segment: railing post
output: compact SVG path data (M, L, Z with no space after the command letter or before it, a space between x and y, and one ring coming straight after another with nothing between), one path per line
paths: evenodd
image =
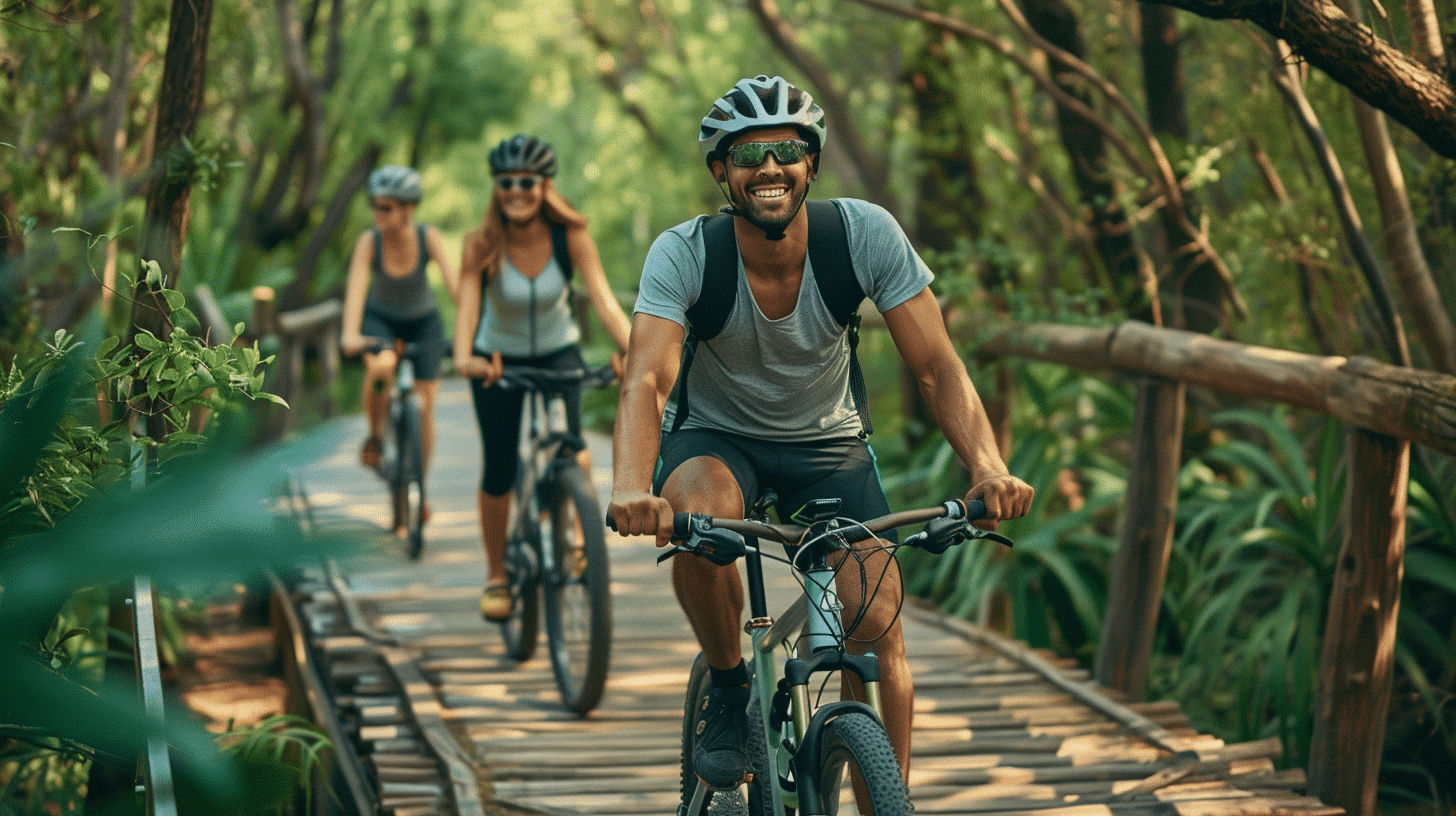
M1130 700L1139 701L1144 697L1152 648L1174 528L1185 401L1184 384L1155 377L1139 377L1136 387L1137 393L1134 434L1127 488L1127 501L1111 572L1101 640L1095 663L1095 678L1102 686L1124 692Z
M1403 567L1410 441L1353 427L1348 434L1347 483L1344 509L1346 534L1336 564L1320 665L1320 691L1316 704L1308 773L1309 793L1328 804L1342 807L1351 816L1373 816L1393 677L1397 620Z
M160 728L165 722L165 710L156 627L154 586L146 576L136 576L133 583L133 608L135 617L134 650L141 697L145 713ZM142 761L142 777L144 782L148 816L177 816L175 790L167 741L162 733L148 735Z

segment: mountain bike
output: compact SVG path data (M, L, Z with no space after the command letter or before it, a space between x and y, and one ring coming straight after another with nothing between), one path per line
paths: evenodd
M884 531L925 522L925 528L898 545L882 544L884 550L910 545L938 554L966 540L986 538L1010 546L1006 537L970 526L986 514L983 503L953 500L934 507L889 514L863 523L837 517L839 499L817 500L793 515L791 524L769 523L766 511L777 499L769 492L755 503L746 520L719 519L697 514L675 513L673 545L658 560L687 552L726 565L741 557L745 560L750 616L745 629L752 639L749 772L739 790L710 790L696 775L693 765L699 711L707 706L710 678L706 657L700 653L690 673L683 720L681 773L682 795L678 816L697 816L746 810L753 816L836 816L843 801L853 808L852 787L859 787L860 810L882 816L902 816L911 812L909 793L882 720L877 656L848 654L835 578L836 569L855 562L852 547ZM762 560L780 561L792 569L804 592L777 620L767 615ZM820 685L832 671L852 673L863 682L864 701L811 702L810 686L817 676ZM784 545L784 558L759 548L760 538ZM779 672L774 654L782 647L789 655Z
M543 608L549 654L556 682L566 707L583 716L596 706L603 694L610 655L612 619L609 569L603 515L591 477L580 465L576 455L587 446L582 438L569 432L562 389L579 383L587 387L603 387L615 378L610 366L593 369L558 370L506 365L497 384L527 392L505 553L506 573L513 601L511 617L500 623L508 656L522 662L535 654Z
M421 400L415 389L414 361L408 356L423 347L418 343L395 339L392 344L398 359L394 384L387 410L387 429L383 439L378 472L388 485L390 496L391 520L390 529L403 536L409 559L417 560L422 552L426 502ZM368 349L376 353L391 346L387 341L374 338Z

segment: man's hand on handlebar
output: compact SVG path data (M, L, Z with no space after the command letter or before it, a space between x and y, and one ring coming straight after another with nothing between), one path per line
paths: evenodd
M1035 491L1031 486L1018 477L1008 474L998 474L975 485L966 493L966 501L979 500L985 503L986 509L985 521L992 522L988 525L977 524L984 529L995 529L995 521L1024 517L1030 511Z
M607 523L623 536L654 536L658 548L669 546L673 532L673 510L666 500L647 492L613 493L607 512Z

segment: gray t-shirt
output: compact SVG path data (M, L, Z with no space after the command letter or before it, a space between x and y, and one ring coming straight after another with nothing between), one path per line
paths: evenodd
M689 375L690 411L683 428L712 428L762 439L797 442L857 435L862 427L848 388L849 355L846 331L835 320L819 294L807 256L797 306L788 316L770 321L757 307L743 271L740 253L737 298L720 334L710 341L700 342ZM856 278L878 310L887 311L920 293L934 278L892 215L881 206L855 199L840 199ZM705 259L702 229L707 216L700 216L661 233L647 255L634 311L670 320L687 327L687 310L700 295ZM671 428L675 405L669 403L663 428Z

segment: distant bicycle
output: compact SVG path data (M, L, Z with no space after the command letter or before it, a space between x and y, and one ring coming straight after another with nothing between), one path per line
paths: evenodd
M576 458L586 446L584 440L568 431L562 388L579 384L600 388L616 378L610 366L565 371L506 365L497 385L527 392L527 408L521 430L517 476L513 492L505 555L506 573L513 599L511 617L501 623L507 654L520 662L534 655L543 605L551 664L565 706L583 716L598 704L604 691L610 655L612 620L609 568L602 511L591 479Z
M388 485L390 496L391 518L390 528L405 541L409 559L416 560L420 557L424 543L423 528L426 518L426 499L421 404L415 389L415 375L413 361L409 355L420 350L420 345L396 339L392 344L398 358L394 387L388 405L387 419L378 472ZM390 346L388 342L376 339L369 347L375 353Z
M948 501L935 507L894 513L861 523L838 517L839 499L817 500L794 514L791 524L768 523L766 510L777 501L771 491L754 503L746 521L677 512L674 518L674 546L659 557L659 561L688 552L726 566L742 556L746 566L750 616L746 629L752 640L749 764L743 790L710 789L696 774L693 761L701 710L707 709L710 678L706 657L700 653L690 672L683 720L680 816L695 816L744 811L753 816L835 816L843 805L854 808L849 781L853 779L861 811L882 816L905 816L913 810L901 770L886 732L880 705L878 661L873 653L858 655L847 652L835 577L839 565L855 563L851 546L898 527L927 522L925 529L896 546L915 546L937 554L968 539L987 538L1010 546L1010 539L970 526L986 513L982 502ZM793 572L805 591L777 620L768 615L761 560L784 562ZM821 689L829 672L853 672L863 683L866 700L817 703L810 687ZM759 548L759 538L782 543L788 557L773 555ZM779 672L774 653L782 647L790 653Z

